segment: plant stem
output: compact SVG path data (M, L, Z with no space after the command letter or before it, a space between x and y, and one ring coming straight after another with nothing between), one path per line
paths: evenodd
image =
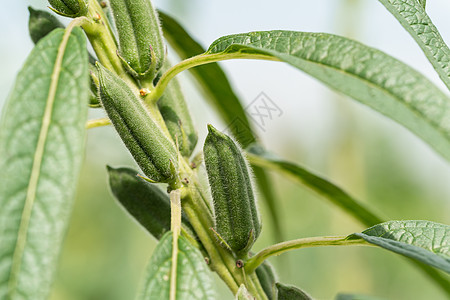
M198 215L190 202L184 199L182 204L183 210L189 219L191 224L195 230L198 236L205 248L209 256L211 269L216 272L227 285L233 293L236 293L238 289L238 285L236 281L226 266L220 254L217 250L214 242L207 231L204 226L200 221Z
M227 60L236 59L257 59L277 61L280 59L268 55L260 54L231 53L218 53L216 54L204 54L198 55L182 61L171 68L164 73L155 87L145 100L147 102L156 102L162 95L164 91L171 79L179 73L185 70L198 66L210 63Z
M158 124L163 131L166 136L169 140L173 140L172 136L171 136L169 131L164 120L158 107L156 102L154 103L143 102L143 104L153 120Z
M180 171L184 172L189 179L189 187L182 188L182 207L210 258L211 269L217 273L228 286L233 293L236 294L239 287L244 282L241 270L236 267L236 260L231 252L222 247L217 241L211 228L214 226L213 218L211 209L207 200L203 194L201 187L195 174L184 160L180 166Z
M248 260L247 261L244 266L247 273L250 274L254 272L258 266L264 262L268 258L272 256L279 255L283 253L288 251L302 248L324 246L336 246L359 245L371 245L362 239L353 239L349 240L346 236L336 237L314 237L298 239L284 242L272 245L262 250Z
M174 190L170 192L171 221L171 230L173 234L172 259L171 271L170 292L170 300L175 300L176 298L177 275L178 257L178 238L180 234L181 226L181 213L180 194L180 190Z
M86 129L90 129L98 127L106 126L111 124L110 120L107 118L98 118L100 119L95 119L87 121L86 124Z
M89 0L89 6L88 17L91 21L83 27L94 50L100 62L108 69L114 72L131 86L137 87L135 82L124 68L117 54L117 44L107 19L97 0Z
M255 288L254 295L254 296L259 298L261 299L268 300L268 298L261 285L257 276L255 272L252 273L248 275L247 274L248 281L252 282Z
M247 272L247 270L237 268L235 258L231 252L222 247L216 239L213 232L210 228L212 228L214 224L211 211L206 198L204 196L200 185L192 169L191 170L185 161L181 166L180 170L187 173L190 182L188 187L182 188L182 207L197 235L204 247L210 259L210 268L217 273L235 295L241 284L245 284L250 293L257 299L264 300L268 299L260 284L259 280L254 272Z
M187 162L183 162L185 163L180 164L180 174L181 176L185 174L189 179L191 183L192 189L194 189L199 197L203 203L203 204L207 209L209 215L212 219L213 214L212 210L211 205L208 199L205 195L203 191L203 187L201 186L198 178L196 172L193 171Z

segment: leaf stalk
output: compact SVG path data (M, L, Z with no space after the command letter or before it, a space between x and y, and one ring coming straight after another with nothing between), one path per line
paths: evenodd
M329 237L315 237L303 238L284 242L272 245L264 249L259 252L254 256L247 260L244 267L247 273L253 273L259 265L260 265L268 258L272 256L276 256L288 251L298 249L311 247L328 246L337 246L360 245L371 245L362 239L354 239L350 240L345 236L333 236Z

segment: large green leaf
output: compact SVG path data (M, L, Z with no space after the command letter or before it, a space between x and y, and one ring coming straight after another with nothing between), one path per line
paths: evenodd
M61 245L68 221L83 154L89 83L88 72L88 59L84 34L79 28L75 28L73 33L64 35L64 29L57 29L40 41L30 54L18 76L14 87L3 110L0 128L0 299L47 299Z
M379 0L410 34L422 50L446 86L450 89L450 50L442 38L439 32L427 14L425 10L426 1L422 0Z
M201 253L187 241L184 237L180 236L178 240L177 271L175 278L176 279L175 288L175 299L192 300L196 299L201 300L215 299L215 295L211 273L208 268ZM152 299L159 300L168 300L171 293L171 285L172 253L173 235L171 230L162 237L149 262L141 290L137 298L141 300L148 300Z
M356 233L349 236L349 239L361 238L370 243L403 255L420 261L431 266L441 269L450 274L450 226L428 221L391 221L376 225L360 233Z
M216 109L221 117L227 125L229 130L238 141L242 147L246 147L256 140L256 136L238 97L233 90L222 68L216 63L212 63L201 67L190 69L190 71L199 83L211 105ZM187 33L185 29L174 19L163 12L159 11L163 30L165 37L181 58L185 59L200 54L204 52L204 48ZM263 195L269 210L270 215L273 221L273 228L275 236L281 240L283 235L282 233L277 203L273 190L267 175L263 169L256 167L253 169L261 194Z
M381 218L367 208L340 188L328 181L314 174L298 165L283 160L255 145L248 148L247 151L247 157L252 164L278 171L288 176L294 180L305 185L325 198L332 203L338 206L366 226L371 226L383 222L382 218Z
M432 83L418 72L390 56L380 51L343 37L329 34L286 31L265 31L239 34L222 37L215 41L206 52L204 60L216 58L220 60L238 58L274 59L286 62L295 67L315 77L332 88L349 96L387 116L403 125L427 142L446 158L450 161L450 99Z

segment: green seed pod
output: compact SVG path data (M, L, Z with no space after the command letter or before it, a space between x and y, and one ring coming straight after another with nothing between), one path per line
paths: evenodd
M112 193L127 212L158 240L164 235L164 233L170 230L171 222L170 200L168 195L159 189L156 185L152 184L137 176L137 171L129 168L113 168L108 166L109 182ZM191 225L186 217L182 214L182 227L181 231L184 236L191 240L197 240Z
M116 130L139 166L147 177L156 182L170 182L174 179L174 175L178 169L178 161L177 152L173 143L163 132L161 128L153 121L141 101L124 81L98 63L96 65L99 73L100 93L100 100L110 119Z
M119 37L119 54L125 67L134 77L139 79L148 78L153 79L157 71L162 67L165 54L165 49L161 30L157 13L149 0L110 0L110 6Z
M74 17L86 16L88 11L88 6L85 0L48 0L49 4L52 6L51 9L58 14L59 14L66 17L76 18Z
M158 101L158 107L169 131L174 141L177 141L179 150L183 156L190 157L196 145L198 138L197 132L192 121L182 90L177 78L175 76L169 83L162 97ZM164 73L169 67L166 61L162 69Z
M203 152L208 176L209 183L214 201L215 229L218 235L229 248L239 256L244 255L251 247L260 233L261 229L261 225L251 180L250 169L238 145L228 136L220 132L210 125L208 125L208 135L205 141Z
M32 7L28 7L30 15L28 24L30 37L35 44L41 39L51 32L53 30L57 28L64 28L64 25L53 15L45 11L37 10L33 9Z
M259 281L263 289L269 300L273 300L276 299L276 291L275 286L277 278L273 268L267 261L264 261L261 265L257 267L255 271Z
M101 106L99 98L100 98L99 93L99 77L97 68L92 64L89 64L90 82L90 91L89 96L90 94L90 99L89 106L92 108L96 108L101 107Z

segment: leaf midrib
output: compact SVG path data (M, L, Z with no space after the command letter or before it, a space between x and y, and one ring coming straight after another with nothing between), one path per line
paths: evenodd
M43 158L52 116L60 74L62 69L62 63L68 41L73 27L68 27L63 36L60 45L58 49L54 67L52 72L50 85L43 117L42 124L35 150L31 172L24 206L21 217L16 245L13 253L13 257L9 279L8 288L8 295L12 296L16 292L16 288L18 283L18 277L27 240L27 234L32 212L33 205L36 199L37 190Z

